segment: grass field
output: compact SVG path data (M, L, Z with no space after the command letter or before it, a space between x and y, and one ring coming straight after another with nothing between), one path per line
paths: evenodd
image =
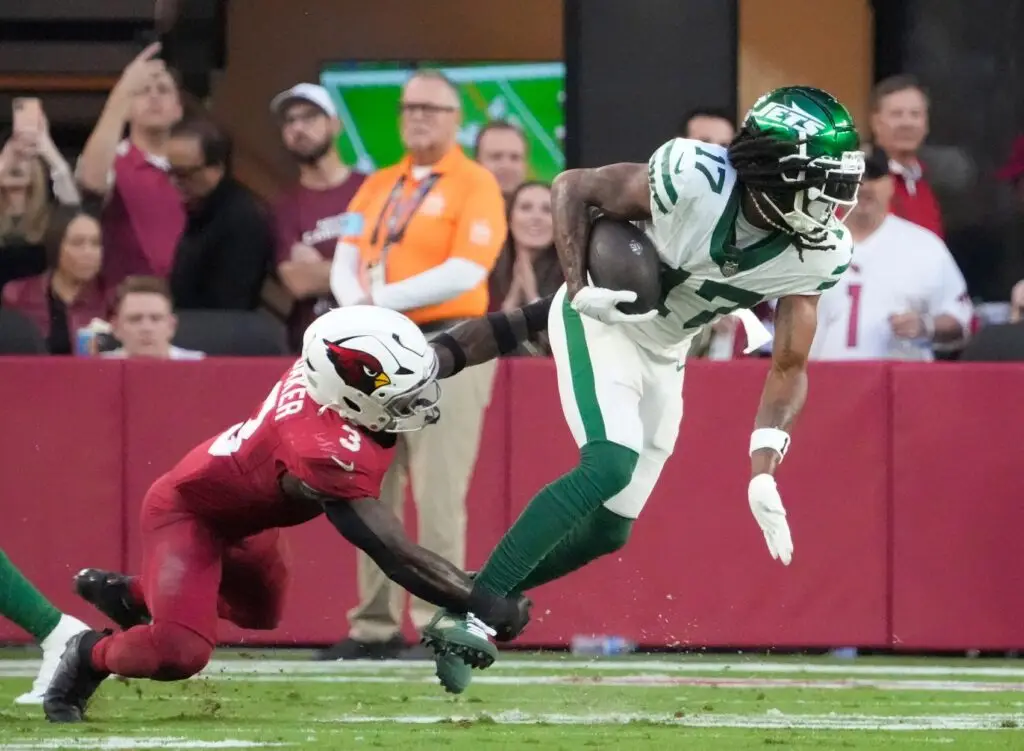
M47 725L39 708L14 706L10 701L27 686L38 663L25 659L0 660L0 750L17 751L44 749L191 749L216 748L348 749L367 748L438 749L694 749L702 751L757 749L1024 749L1024 666L1020 662L980 660L941 661L880 659L838 661L827 658L769 659L758 657L647 656L587 661L560 655L506 656L490 670L476 673L475 685L462 697L448 697L432 681L432 666L426 662L315 663L290 653L255 655L223 653L199 678L176 684L109 680L91 704L89 722L76 726Z

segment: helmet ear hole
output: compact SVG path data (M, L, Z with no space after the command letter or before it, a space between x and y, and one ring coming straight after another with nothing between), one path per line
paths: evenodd
M362 411L360 407L348 397L344 397L343 400L347 408L356 413L360 413Z

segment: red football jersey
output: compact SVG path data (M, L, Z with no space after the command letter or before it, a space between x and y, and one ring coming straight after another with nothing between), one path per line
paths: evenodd
M316 516L321 510L318 504L305 504L286 497L279 488L279 478L286 472L296 476L318 492L341 499L379 498L381 482L392 458L395 435L370 432L330 410L323 410L306 394L300 362L296 363L277 383L254 415L192 450L172 471L171 478L192 512L233 533L246 535L270 528L298 525Z

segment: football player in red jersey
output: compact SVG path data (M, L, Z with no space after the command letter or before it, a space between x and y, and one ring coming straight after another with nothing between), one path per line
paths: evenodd
M280 548L279 530L325 515L345 538L366 552L392 580L420 598L473 619L473 651L485 666L498 655L488 636L510 641L526 626L530 602L522 597L495 597L474 586L472 579L448 561L408 540L401 522L376 499L399 432L419 429L439 419L440 379L513 350L546 328L550 297L507 314L499 312L461 323L429 343L414 323L398 312L370 306L343 307L322 315L306 330L301 357L273 388L253 417L198 446L150 487L141 508L142 572L137 578L88 568L75 577L78 592L125 630L115 633L87 630L70 640L44 698L44 714L53 722L80 722L88 700L107 675L164 680L186 679L204 668L214 650L218 617L250 629L274 629L280 620L288 573Z

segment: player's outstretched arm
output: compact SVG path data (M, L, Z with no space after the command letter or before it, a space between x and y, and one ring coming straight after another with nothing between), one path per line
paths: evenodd
M483 363L514 351L524 342L532 340L547 328L548 314L554 295L549 295L525 306L506 313L499 311L458 324L432 341L439 364L438 378L447 378L453 376L464 368Z
M522 597L498 597L477 586L468 575L446 559L412 542L405 533L404 525L391 511L376 499L368 498L352 500L333 498L314 489L294 475L286 474L281 479L282 490L291 498L317 502L324 508L327 518L347 540L368 554L388 577L415 596L457 614L471 612L497 631L499 640L514 639L527 626L529 601Z
M763 532L772 557L788 565L792 557L793 545L783 505L773 475L785 455L790 443L789 432L806 399L807 391L807 363L817 324L818 296L788 296L780 299L776 311L772 363L763 391L750 443L751 479L748 489L748 499L751 509Z
M566 281L570 301L587 283L586 251L591 220L590 208L595 207L607 214L621 219L636 220L651 219L648 165L636 163L619 163L597 168L568 170L557 176L552 185L552 209L554 241Z
M760 474L773 474L781 461L789 444L789 432L805 401L807 393L807 363L816 328L818 296L787 296L779 300L775 316L775 329L771 367L765 384L755 422L755 431L776 431L776 435L762 433L758 441L752 442L751 464L752 476ZM753 444L762 440L766 445L755 448Z

